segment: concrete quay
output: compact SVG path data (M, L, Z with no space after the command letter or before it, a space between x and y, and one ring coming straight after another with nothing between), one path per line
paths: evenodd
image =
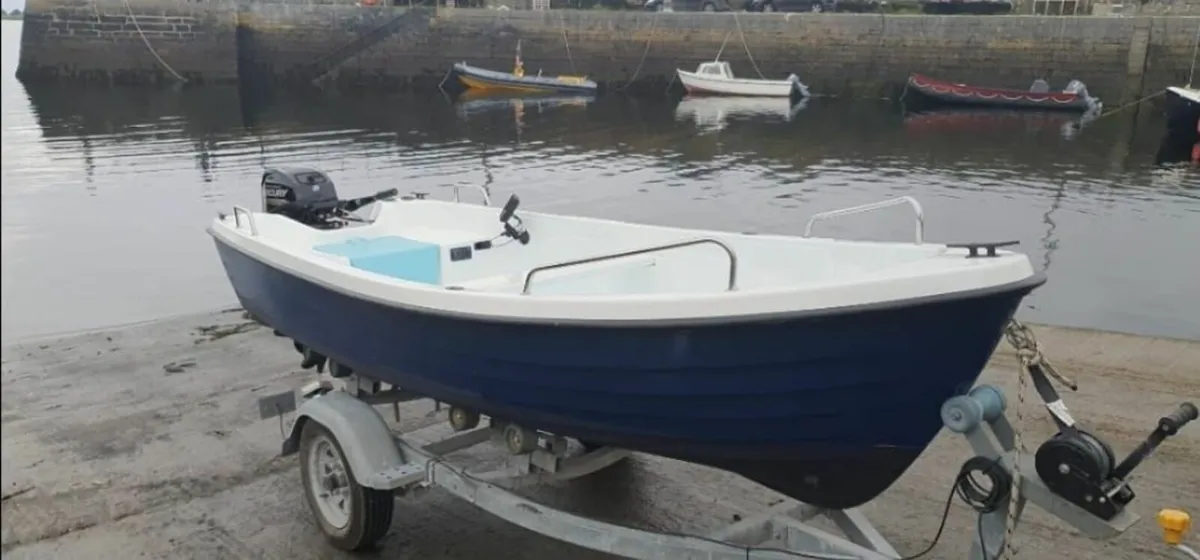
M3 348L1 551L7 559L78 558L238 558L307 560L346 557L325 545L304 503L295 458L279 459L280 422L257 419L257 397L297 386L314 375L301 369L291 345L235 310L8 345ZM1062 372L1078 381L1080 391L1064 395L1084 428L1100 433L1123 456L1147 435L1161 415L1200 393L1200 343L1035 325L1043 349ZM774 503L778 496L735 475L639 454L630 462L567 484L530 491L544 502L599 518L663 530L705 532ZM1020 558L1139 560L1169 557L1152 516L1161 507L1177 507L1200 513L1200 430L1190 425L1138 470L1132 509L1144 519L1121 538L1105 543L1087 540L1039 510L1029 511L1015 534ZM379 557L435 559L488 559L604 558L519 529L436 490L397 501L397 514ZM903 554L922 551L934 535L954 474L971 452L964 441L944 432L895 486L863 510ZM965 558L976 515L955 499L945 536L929 558ZM1000 346L982 380L1002 386L1015 407L1016 358L1006 345ZM1030 393L1020 426L1030 447L1052 432L1052 423ZM401 428L412 429L441 422L429 403L412 403L401 408Z
M794 72L817 94L894 98L908 75L915 72L956 81L1024 88L1036 78L1048 79L1055 88L1077 78L1108 103L1128 102L1188 80L1200 17L1173 15L1108 17L852 14L654 12L556 9L539 11L448 8L367 7L316 2L197 2L178 0L28 0L18 75L27 85L46 82L155 83L248 83L310 88L314 83L387 90L434 90L455 61L500 70L510 69L518 40L529 72L586 74L607 90L661 94L678 68L691 69L721 53L739 75L780 78Z

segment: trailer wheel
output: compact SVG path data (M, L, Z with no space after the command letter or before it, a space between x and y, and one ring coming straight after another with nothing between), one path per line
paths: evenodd
M373 548L390 528L394 506L394 498L391 493L361 486L353 475L340 445L328 429L315 421L309 421L303 426L299 448L302 482L308 504L318 524L333 546L344 551L361 551Z
M449 422L455 431L464 431L476 428L480 422L480 417L479 413L455 406L452 406L448 413L448 418Z
M522 427L515 424L509 423L504 428L503 434L506 447L513 455L520 455L529 453L533 451L537 448L538 440L538 436L536 432L528 428Z

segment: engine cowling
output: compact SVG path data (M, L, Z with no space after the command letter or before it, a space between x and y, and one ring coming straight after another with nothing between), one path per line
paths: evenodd
M331 178L320 170L299 167L291 168L271 168L264 171L260 185L262 192L262 206L264 212L282 214L307 225L320 226L326 223L338 206L339 200L335 186Z

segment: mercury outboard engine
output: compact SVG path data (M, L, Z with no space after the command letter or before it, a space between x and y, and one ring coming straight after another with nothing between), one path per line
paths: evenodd
M292 168L270 168L264 172L261 182L263 212L282 214L298 222L320 229L334 229L342 227L351 220L349 213L378 200L394 197L398 191L391 189L361 198L340 200L332 180L321 171L309 168L296 167Z
M279 213L299 222L316 227L323 227L332 216L338 205L338 198L335 186L330 178L322 172L307 168L275 168L265 170L261 182L263 210L268 213Z

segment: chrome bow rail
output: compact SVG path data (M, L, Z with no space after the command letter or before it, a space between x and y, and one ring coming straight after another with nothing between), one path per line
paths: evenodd
M916 217L915 239L917 244L922 244L924 240L924 217L923 210L920 204L915 198L908 196L904 196L878 202L866 204L814 214L805 226L804 237L810 237L813 225L817 222L832 218L874 211L898 205L907 204L914 210Z
M460 192L462 188L473 188L482 194L485 206L491 206L490 194L487 188L483 186L467 183L458 183L453 185L454 201L456 202L461 202L460 197Z
M240 229L242 224L241 214L245 214L247 223L249 224L251 234L257 236L258 232L254 218L253 213L244 207L235 205L233 208L233 215L235 219L235 227Z

